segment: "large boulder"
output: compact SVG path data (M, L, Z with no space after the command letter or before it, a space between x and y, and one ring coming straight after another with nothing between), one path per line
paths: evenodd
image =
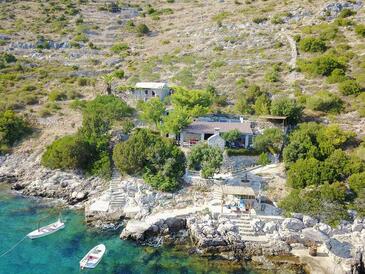
M278 224L273 221L271 221L267 223L266 222L263 228L263 232L267 234L271 234L276 231L278 230Z
M284 241L280 241L274 240L276 241L270 241L270 245L267 247L263 247L262 250L263 255L268 256L289 255L291 249L289 245L285 242Z
M262 230L265 224L262 220L258 219L254 219L250 222L252 229L256 232L262 232Z
M344 258L351 258L351 250L352 246L350 243L346 242L341 242L333 237L326 242L326 245L327 249L332 253L329 255L333 255L337 257Z
M129 239L139 241L143 241L146 237L149 231L151 232L155 232L156 228L149 224L145 222L136 220L130 220L125 227L120 235L121 240L122 239Z
M351 230L354 232L361 232L363 230L364 226L364 224L355 220L353 224L352 225Z
M165 224L166 224L168 228L170 233L175 233L181 230L186 228L186 219L182 218L175 217L177 218L169 218L165 220Z
M306 215L304 215L303 218L303 222L306 228L307 227L312 227L318 223L318 221L316 219Z
M329 239L328 235L327 235L320 231L313 228L306 228L302 230L302 232L301 239L302 237L303 241L317 242L325 242Z
M327 235L332 235L332 228L328 225L323 223L319 223L317 224L313 227L317 230L318 230Z
M296 218L288 218L284 220L281 226L282 229L285 230L293 231L297 232L302 230L304 227L304 223L300 220Z

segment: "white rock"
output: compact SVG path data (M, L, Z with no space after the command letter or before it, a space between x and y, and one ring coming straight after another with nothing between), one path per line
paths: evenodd
M304 226L303 222L296 218L288 218L284 220L281 226L283 230L298 231L302 230L304 227Z
M295 219L303 220L303 214L299 213L292 213L291 216L292 214L292 218L297 218Z
M256 219L252 219L254 220L251 220L250 224L254 231L258 232L262 231L263 228L265 224L262 220Z
M363 224L361 223L354 223L351 228L352 231L355 232L361 232L363 228Z
M313 227L316 223L317 225L317 221L316 219L306 215L304 215L303 218L303 222L306 228L307 227Z
M277 231L278 227L277 223L273 222L275 221L271 221L267 223L266 222L263 228L263 231L268 234L271 234L275 231Z
M320 223L316 224L314 228L324 233L324 234L331 235L332 233L332 228L328 225L323 223Z

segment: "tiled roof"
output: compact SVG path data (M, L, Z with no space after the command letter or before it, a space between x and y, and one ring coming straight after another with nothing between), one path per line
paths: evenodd
M215 133L215 129L219 129L219 132L227 132L233 130L237 130L244 134L253 134L251 127L251 123L249 122L242 122L244 123L236 122L218 122L198 121L194 121L194 122L190 124L190 125L183 129L183 131L193 133L202 133L213 134Z
M140 82L136 84L136 88L140 88L153 89L160 89L164 88L167 84L162 82Z

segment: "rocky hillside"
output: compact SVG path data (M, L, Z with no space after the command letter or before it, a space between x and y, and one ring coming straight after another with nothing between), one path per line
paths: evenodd
M64 112L66 105L57 99L72 100L81 96L92 96L103 91L101 75L118 70L124 70L124 75L113 82L114 87L132 85L138 81L168 81L172 84L193 88L204 88L211 85L231 103L226 110L235 111L233 104L245 90L248 85L257 84L274 96L282 94L298 98L306 107L306 114L309 119L326 117L330 120L351 128L364 135L365 100L363 95L344 95L340 93L338 85L319 75L311 75L298 68L298 59L306 60L322 54L322 52L307 52L300 47L299 38L320 37L326 45L326 52L345 57L347 78L355 79L361 88L365 87L364 33L361 29L365 15L362 1L252 1L248 0L222 1L190 1L186 0L110 2L85 1L16 1L0 3L0 50L14 55L22 62L16 65L9 64L2 72L0 91L3 96L1 107L12 107L45 117ZM341 100L341 108L333 110L308 101L308 95L316 95L320 101L332 105L332 95ZM348 14L342 10L354 11ZM61 94L61 98L51 99Z

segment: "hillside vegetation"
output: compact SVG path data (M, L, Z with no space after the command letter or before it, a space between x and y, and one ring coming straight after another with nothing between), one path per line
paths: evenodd
M163 0L141 1L116 1L106 2L82 0L6 1L0 5L0 154L9 153L30 131L30 127L43 134L39 140L27 139L29 144L45 150L42 157L42 165L53 169L82 170L84 174L111 178L113 163L122 174L143 176L144 180L159 190L173 191L179 188L185 166L202 171L204 177L211 177L222 163L221 154L203 146L197 148L187 160L179 148L162 135L169 133L176 134L195 117L209 113L232 113L247 116L274 115L287 117L292 131L288 138L275 131L266 131L255 142L256 150L242 152L247 155L260 155L260 164L269 163L269 153L283 153L290 194L280 203L287 213L296 211L310 214L336 225L340 219L349 219L348 210L354 209L363 214L364 194L365 75L365 10L361 1L230 0L224 1ZM138 81L167 81L175 93L163 103L156 99L137 104L135 111L129 106L127 92ZM223 137L229 142L234 141L235 132L231 132ZM128 141L124 141L114 132L131 135ZM134 128L142 123L147 128L140 130ZM137 151L141 159L133 158ZM234 155L234 150L228 150L229 155Z

